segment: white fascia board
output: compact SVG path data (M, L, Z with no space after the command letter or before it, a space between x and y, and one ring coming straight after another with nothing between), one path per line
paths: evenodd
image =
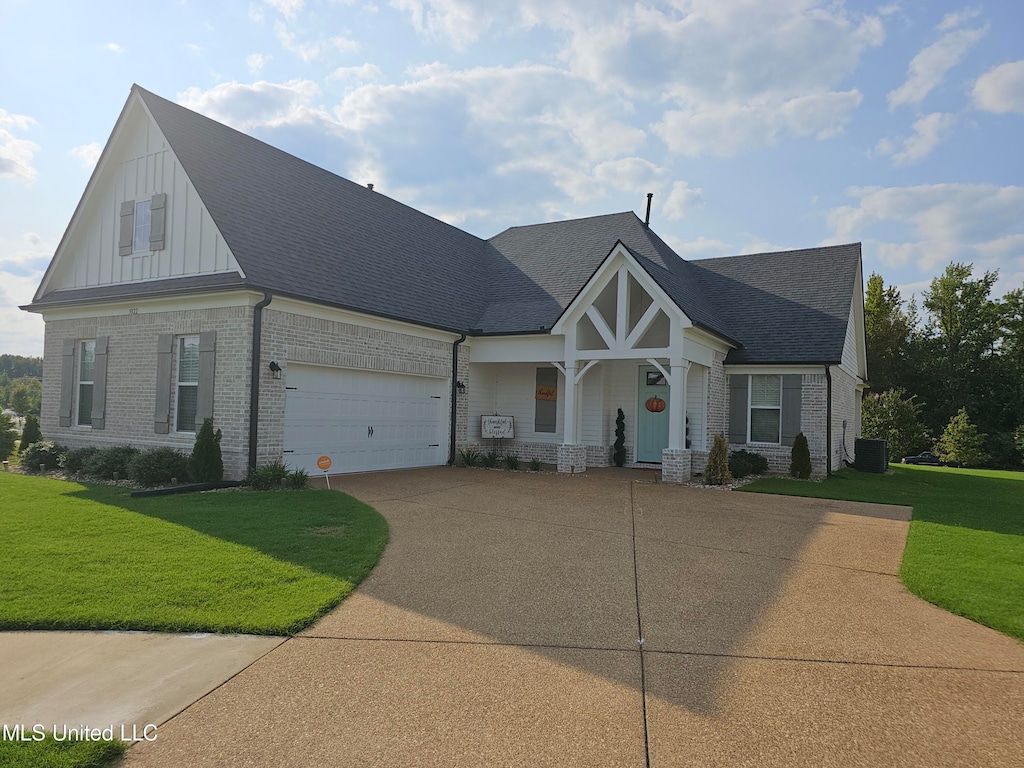
M762 374L824 374L826 366L822 365L724 365L725 374L753 375Z
M685 335L688 342L696 342L717 351L727 354L732 349L736 347L719 337L694 326L685 329Z
M128 297L106 302L93 301L79 305L32 310L40 313L45 321L103 317L122 315L138 315L178 311L208 309L243 306L253 307L263 298L263 294L247 290L232 290L147 298Z
M471 364L484 363L509 363L526 362L530 363L560 361L564 359L564 337L545 334L530 334L532 335L510 336L476 337L472 338Z
M691 327L692 323L682 310L662 289L619 241L602 264L572 302L563 312L551 329L552 335L564 335L566 326L579 320L617 273L620 267L625 263L633 277L654 299L672 320L685 328Z
M274 296L267 309L336 322L346 323L448 343L458 339L460 334L422 326L416 324L383 318L369 314L307 302L289 297ZM473 339L472 343L475 357L477 340Z

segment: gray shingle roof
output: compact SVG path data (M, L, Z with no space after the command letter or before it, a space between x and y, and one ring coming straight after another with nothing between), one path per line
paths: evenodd
M204 290L242 285L438 328L487 334L534 333L550 328L620 241L694 323L737 346L727 358L730 363L818 363L840 361L860 257L860 244L686 262L631 212L513 228L485 241L135 86L184 168L244 272L246 280L222 275L51 293L34 302L37 306L163 291Z

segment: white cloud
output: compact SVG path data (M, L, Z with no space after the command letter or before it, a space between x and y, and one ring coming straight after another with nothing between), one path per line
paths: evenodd
M876 152L881 155L891 155L895 166L905 166L917 162L931 153L939 144L950 136L957 120L955 115L944 113L932 113L921 118L913 124L914 134L902 140L901 149L897 150L897 144L888 139L882 139L876 147Z
M359 43L343 36L335 36L323 39L304 41L299 41L297 34L291 30L282 22L275 22L275 32L281 44L285 49L299 57L303 62L308 63L315 61L330 51L353 52L359 49Z
M38 173L32 163L36 151L40 149L39 145L27 139L17 138L12 131L26 131L37 123L31 118L24 115L11 114L0 108L0 178L12 178L30 182L36 178Z
M677 237L669 235L663 238L677 254L684 258L691 259L707 258L720 256L735 255L736 250L731 244L715 239L711 239L701 236L692 241L685 241Z
M82 163L84 167L90 170L94 168L102 152L103 146L96 142L80 145L72 148L69 152L70 155L79 159Z
M1013 276L1024 270L1024 222L1019 215L1024 206L1024 187L986 184L935 184L907 187L879 188L852 188L847 192L856 200L856 204L833 209L827 218L834 232L830 242L862 241L886 264L893 267L914 267L925 275L933 276L949 261L971 262L978 271L999 269L1002 277L996 292L1004 292L1014 287Z
M976 108L995 113L1015 112L1024 114L1024 60L999 65L991 69L978 78L973 89L973 100Z
M907 79L900 87L890 92L887 97L890 110L902 105L921 103L927 95L941 83L948 71L958 64L963 58L982 38L988 30L988 25L975 29L958 29L948 25L951 19L954 27L973 17L960 14L950 14L939 26L940 30L950 29L934 43L920 51L909 63Z
M687 215L693 210L704 205L704 200L701 188L690 187L686 181L677 181L673 185L667 199L661 208L669 220L678 221Z
M264 0L266 5L276 10L287 19L294 19L297 14L305 7L305 0Z
M30 302L53 252L45 248L41 238L35 232L28 232L15 239L0 241L0 348L6 353L38 356L42 354L44 325L40 316L22 311L18 307Z
M327 114L311 105L312 100L319 94L319 87L310 80L292 80L281 84L263 81L247 84L235 82L222 83L206 91L194 87L178 94L178 102L182 105L241 130L263 127L310 124L326 120L331 122Z
M252 74L258 76L264 67L272 58L272 56L259 53L254 53L246 56L246 64Z
M359 66L341 67L334 70L332 74L328 76L328 80L336 80L352 82L375 82L383 79L383 73L379 67L373 64L365 63Z
M880 17L888 17L898 12L902 9L898 3L892 3L878 8L877 12Z
M120 54L124 52L124 48L116 43L111 42L106 44L105 49L117 54Z
M946 14L936 28L940 31L946 31L958 28L977 17L981 14L981 8L967 8L960 12L954 12Z

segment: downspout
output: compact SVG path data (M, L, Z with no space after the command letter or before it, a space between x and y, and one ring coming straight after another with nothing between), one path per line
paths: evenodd
M467 338L465 333L462 333L460 338L453 343L452 360L451 390L450 395L450 436L449 455L447 464L450 466L454 464L456 448L456 441L457 391L458 380L457 376L458 368L458 351L459 347Z
M830 370L830 365L825 365L825 372L827 387L826 424L826 439L827 443L826 456L826 463L827 477L832 474L831 456L832 442L832 380Z
M272 294L264 291L264 298L254 306L253 315L250 396L249 445L248 465L250 469L255 469L257 464L257 449L259 406L259 369L262 328L262 310L272 302Z

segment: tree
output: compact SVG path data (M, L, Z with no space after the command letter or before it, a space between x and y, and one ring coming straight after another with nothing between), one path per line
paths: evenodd
M624 466L626 457L625 440L625 419L623 410L620 408L617 412L615 432L615 438L613 454L613 459L615 466L620 467Z
M20 415L26 415L32 413L37 415L40 413L42 389L42 383L37 379L26 377L12 381L8 389L8 406Z
M936 445L938 456L945 462L967 467L979 466L989 458L982 448L986 435L979 433L977 426L970 422L966 408L961 408L950 421Z
M222 436L221 429L214 432L212 419L206 417L197 435L188 466L190 478L195 482L220 482L223 478L223 464L220 444Z
M29 414L25 419L23 431L19 448L19 452L23 453L28 446L33 444L42 440L42 437L38 419L35 415Z
M812 471L812 467L808 443L806 438L801 431L795 437L791 452L790 474L801 479L806 479L810 478Z
M893 286L885 287L883 279L879 274L873 273L868 280L864 306L868 372L873 388L877 391L887 390L905 381L908 374L912 340L916 324L916 307L910 304L909 311L904 311L900 292Z
M0 412L0 460L5 460L13 453L16 440L16 434L11 417L7 413Z
M730 472L728 462L728 446L722 434L717 434L714 438L713 446L710 451L704 473L704 481L706 485L722 485L731 483L733 479Z
M908 395L903 387L864 397L862 404L862 435L867 438L878 439L885 439L890 457L896 459L919 452L927 443L927 436L920 417L921 407L914 395Z

